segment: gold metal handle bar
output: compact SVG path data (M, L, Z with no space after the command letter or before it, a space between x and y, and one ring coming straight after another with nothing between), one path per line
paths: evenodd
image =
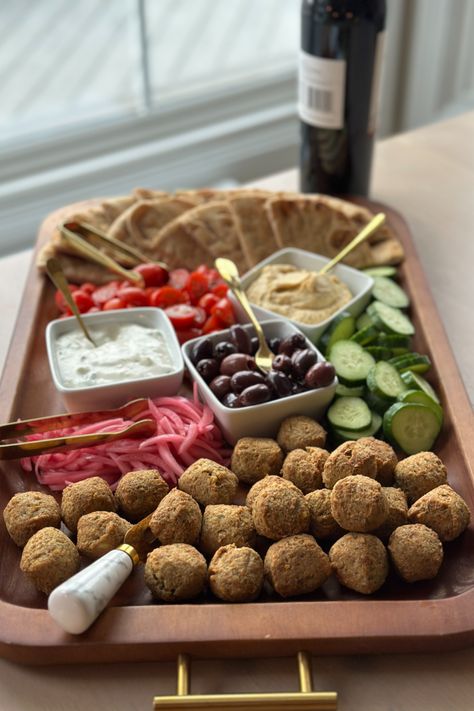
M299 674L300 692L223 694L207 695L190 695L190 658L183 654L178 656L177 665L177 696L155 696L154 701L154 711L173 711L177 709L186 709L186 711L198 711L209 708L231 709L233 711L247 711L252 708L261 711L300 711L304 709L313 709L319 711L337 711L337 692L313 692L312 687L311 656L306 652L299 652L297 657Z

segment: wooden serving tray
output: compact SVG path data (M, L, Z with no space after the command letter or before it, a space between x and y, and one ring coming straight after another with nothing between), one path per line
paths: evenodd
M154 604L143 583L143 570L138 568L90 630L78 637L63 633L47 614L45 597L37 592L19 570L20 551L8 536L2 519L0 523L0 654L12 661L49 664L83 662L166 660L175 659L178 653L190 653L193 657L286 656L304 649L316 654L340 654L432 651L459 648L474 642L474 522L458 540L445 545L445 561L436 580L407 585L392 575L377 595L365 597L341 588L333 578L316 595L285 601L268 596L249 604L225 604L207 597L190 604ZM398 213L380 204L358 200L375 212L382 209L407 250L400 278L413 300L412 316L416 329L415 350L429 354L434 364L432 381L442 399L446 422L435 449L448 468L448 480L474 510L474 480L472 464L474 460L473 413L413 245L407 225ZM37 271L33 261L0 386L0 410L3 421L63 412L64 407L52 384L47 363L44 336L45 325L56 316L52 286ZM18 491L41 488L33 477L24 473L17 462L0 463L0 504L2 511L9 498ZM58 211L47 218L40 230L37 249L44 243L61 216Z

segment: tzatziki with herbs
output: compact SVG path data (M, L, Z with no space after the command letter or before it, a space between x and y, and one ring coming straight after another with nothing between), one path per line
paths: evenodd
M62 334L55 341L55 352L63 386L76 388L115 384L120 382L155 377L173 372L175 368L163 332L158 329L131 323L112 323L88 328L97 346L93 346L78 328Z

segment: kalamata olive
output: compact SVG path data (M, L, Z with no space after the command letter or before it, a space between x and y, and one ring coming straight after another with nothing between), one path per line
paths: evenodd
M203 378L208 383L216 377L219 373L219 365L217 360L213 358L206 358L200 360L196 365L196 369Z
M307 349L307 344L306 339L303 334L295 333L281 341L278 351L279 354L283 354L291 356L295 350L302 349Z
M281 339L276 337L269 339L268 345L269 345L271 351L275 354L279 353L279 348L281 343Z
M231 388L231 378L227 375L219 375L210 382L209 386L213 393L221 400L226 394L230 392Z
M326 387L331 384L335 376L335 370L333 365L328 362L320 362L312 366L307 372L304 379L305 384L310 388Z
M275 356L272 365L272 369L275 371L279 371L288 375L292 372L292 362L290 357L284 354L280 354Z
M288 377L283 372L273 371L268 372L266 376L266 380L271 386L278 398L287 397L292 391L292 383Z
M247 387L238 397L239 404L243 407L255 405L266 402L271 399L271 390L269 386L265 384L257 384Z
M227 356L233 354L237 352L235 345L229 341L221 341L214 346L214 357L218 359L219 361L223 360Z
M256 371L246 371L239 371L233 374L231 378L231 387L233 391L237 393L241 393L244 389L252 385L265 382L265 377Z
M232 392L228 392L222 399L222 404L223 404L227 407L231 408L235 408L240 407L239 396Z
M208 338L204 338L194 344L191 355L191 359L194 365L201 360L213 357L213 346L212 341Z
M256 366L254 358L247 354L238 352L225 357L220 364L220 373L231 376L238 371L249 370L256 370Z
M243 327L237 324L230 327L230 336L231 340L234 344L236 346L237 352L249 354L251 351L251 345L250 338L249 334L245 331Z
M313 349L307 348L306 349L294 351L291 357L292 366L294 375L298 378L303 379L306 373L312 365L313 366L317 361L317 354Z
M292 386L292 394L299 394L305 392L307 392L307 389L304 384L300 383L293 383Z
M250 354L254 356L257 351L259 346L259 339L255 336L251 338L251 347Z

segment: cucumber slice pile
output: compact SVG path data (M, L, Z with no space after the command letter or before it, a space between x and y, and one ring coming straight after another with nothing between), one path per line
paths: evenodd
M386 438L409 455L422 451L427 451L431 449L441 429L441 424L437 416L430 407L419 403L395 403L385 413L383 417L383 430Z
M413 324L407 316L399 309L379 301L374 301L369 306L367 310L368 314L372 318L375 325L380 330L385 332L408 336L414 335L415 331Z
M330 361L334 366L337 375L344 384L351 386L357 384L364 383L371 368L375 363L373 358L361 345L349 340L340 340L335 343L329 352L328 356Z
M322 335L318 345L323 352L329 352L335 343L340 340L351 338L356 329L354 316L347 312L343 312L333 320L330 325Z
M394 400L402 393L406 390L406 386L396 368L388 362L380 361L369 371L367 378L367 385L370 391L380 398L384 398Z
M367 405L363 399L355 397L341 397L336 399L327 412L327 418L333 427L354 430L363 430L370 426L372 419L371 413Z
M402 392L398 397L399 402L413 402L425 405L431 409L437 416L441 425L443 421L443 411L440 405L422 390L409 390Z

